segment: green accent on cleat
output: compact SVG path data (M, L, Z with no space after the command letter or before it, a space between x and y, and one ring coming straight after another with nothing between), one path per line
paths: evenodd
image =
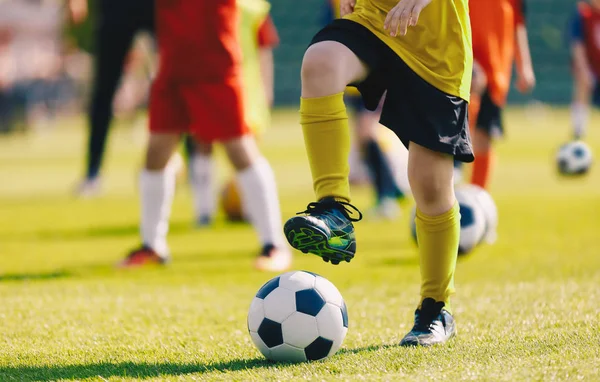
M342 261L349 262L354 256L356 249L356 243L354 229L352 222L360 220L360 211L358 220L350 218L344 205L349 205L331 199L315 203L310 203L305 216L297 216L288 220L284 227L284 233L290 245L303 253L310 253L322 257L324 261L337 265Z

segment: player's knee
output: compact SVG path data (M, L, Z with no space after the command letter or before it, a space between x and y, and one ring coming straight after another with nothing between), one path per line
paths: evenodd
M173 155L179 142L179 135L163 134L151 134L146 154L145 167L147 170L154 171L159 171L164 169Z
M409 177L411 181L411 185L414 189L415 193L415 198L418 204L432 205L437 203L446 192L449 185L432 171L416 171L414 170L409 172Z
M417 206L424 213L430 215L436 215L446 212L452 205L454 201L453 182L453 160L451 156L430 150L411 142L411 146L409 150L409 157L408 174L409 180Z
M242 171L249 167L257 160L262 157L253 135L246 135L245 136L239 137L223 142L224 147L229 160L237 172L238 171Z
M303 59L301 73L303 89L316 90L321 90L327 93L342 91L346 85L342 80L339 64L332 53L325 47L320 46L317 44L310 47L306 52Z

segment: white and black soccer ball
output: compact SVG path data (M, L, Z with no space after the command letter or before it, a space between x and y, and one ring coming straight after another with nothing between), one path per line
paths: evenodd
M463 189L456 189L455 192L457 200L459 204L461 218L460 223L460 237L458 254L463 255L470 252L482 241L485 230L485 220L483 211L475 196ZM411 233L414 240L418 244L417 240L415 219L416 213L416 207L413 207L411 214Z
M284 362L298 362L323 359L335 354L340 347L346 335L348 327L348 316L345 303L338 289L329 281L323 277L307 271L292 271L273 278L261 287L251 304L248 316L248 329L253 342L259 350L267 359Z
M593 162L593 156L590 147L582 141L574 141L565 144L560 147L556 156L556 160L559 173L563 175L581 175L587 173Z
M459 185L460 189L473 195L481 208L483 213L485 225L483 240L488 244L493 244L497 238L498 216L498 211L495 202L489 193L484 189L476 185L470 184Z

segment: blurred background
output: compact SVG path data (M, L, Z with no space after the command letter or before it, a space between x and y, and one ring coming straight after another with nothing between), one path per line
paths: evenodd
M89 15L77 23L72 23L65 0L0 0L0 132L7 133L13 131L40 128L50 125L59 116L80 113L86 107L91 82L93 59L95 48L93 33L97 22L98 0L90 0ZM571 95L571 78L569 68L569 55L566 31L569 19L574 12L575 0L529 0L527 19L533 59L538 84L532 95L524 96L512 91L510 97L510 103L521 103L533 100L549 104L567 104ZM275 51L275 106L295 106L299 96L299 71L303 52L315 32L322 26L324 18L324 0L305 0L300 3L289 0L273 1L271 13L280 35L281 44ZM115 102L117 117L144 105L147 93L148 79L144 70L144 45L151 37L141 35L133 47L119 94Z

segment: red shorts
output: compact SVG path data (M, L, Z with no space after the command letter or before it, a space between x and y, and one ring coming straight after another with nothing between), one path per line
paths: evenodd
M235 0L194 0L186 1L156 0L156 11L157 37L160 53L159 72L152 87L150 98L150 131L157 133L188 133L205 142L222 141L238 137L250 132L244 120L240 62L241 64L241 53L238 40L238 17Z
M154 133L172 133L189 134L204 142L221 141L232 139L251 132L244 120L241 83L238 78L234 77L224 81L213 83L200 81L194 82L190 81L174 80L158 77L152 86L150 98L150 131Z

